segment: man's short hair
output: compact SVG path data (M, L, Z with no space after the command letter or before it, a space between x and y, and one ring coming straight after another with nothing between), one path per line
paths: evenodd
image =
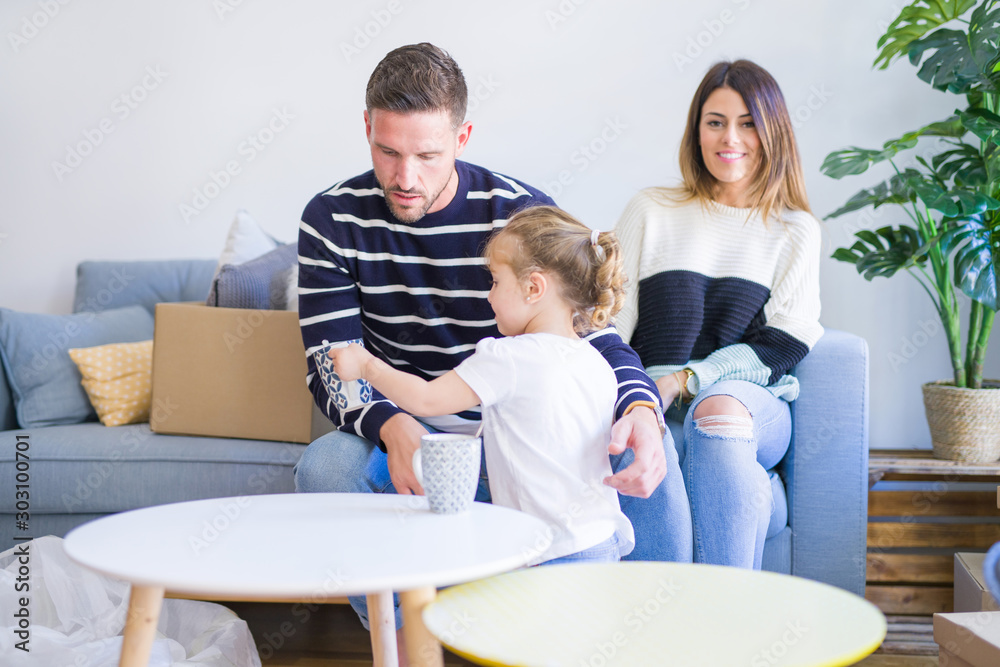
M369 80L366 91L366 106L369 114L375 109L399 112L446 110L449 114L456 129L465 119L468 93L463 73L455 61L443 50L429 43L420 43L400 47L388 53L376 67Z

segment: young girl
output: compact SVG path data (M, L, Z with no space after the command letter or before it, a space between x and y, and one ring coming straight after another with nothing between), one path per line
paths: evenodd
M493 503L527 512L546 521L552 529L553 544L541 560L616 561L634 548L633 527L620 509L616 491L601 482L611 473L607 450L617 396L617 380L607 361L580 335L605 327L623 305L624 279L620 249L614 234L592 231L559 208L541 206L519 211L488 243L484 256L494 282L488 298L504 338L485 338L457 368L429 382L393 368L356 344L329 352L337 374L345 381L363 378L400 407L418 417L452 414L481 404L485 455Z

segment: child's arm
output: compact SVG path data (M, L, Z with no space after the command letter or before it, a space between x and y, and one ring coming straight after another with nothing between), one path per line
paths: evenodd
M364 378L387 398L404 410L415 416L439 416L457 413L480 404L480 398L461 378L454 370L429 382L409 373L397 370L372 355L360 345L352 344L348 347L332 349L328 354L333 361L335 371L343 382Z

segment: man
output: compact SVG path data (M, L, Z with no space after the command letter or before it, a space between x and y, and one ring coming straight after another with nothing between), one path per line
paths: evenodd
M487 297L491 282L480 255L486 240L517 208L553 202L545 194L519 181L458 160L468 143L473 125L465 120L467 92L463 74L450 55L427 43L401 47L386 55L370 77L366 94L365 124L374 170L339 183L312 199L303 214L299 238L299 309L302 334L308 361L308 383L319 407L339 429L310 444L295 469L296 489L303 492L389 492L423 494L411 466L412 457L427 429L472 433L478 428L479 411L418 421L376 393L368 405L340 410L328 396L312 355L327 343L363 338L366 348L395 367L428 379L448 372L473 351L480 338L499 335ZM636 546L629 559L691 560L691 532L689 510L673 443L664 448L664 430L656 386L642 370L638 357L611 328L587 337L610 363L620 381L616 420L609 449L615 474L604 481L622 494L620 505L635 527ZM488 488L482 483L478 500L488 500Z

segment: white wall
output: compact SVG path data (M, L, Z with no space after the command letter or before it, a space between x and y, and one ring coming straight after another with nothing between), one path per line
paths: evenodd
M888 0L728 0L636 2L601 0L517 0L500 3L398 0L351 2L235 0L181 0L169 2L6 0L0 4L0 185L5 214L0 219L0 306L39 312L69 312L76 262L85 259L212 257L219 252L234 212L242 206L280 240L294 240L299 214L314 192L370 168L362 121L364 87L371 70L387 51L401 44L429 40L449 50L463 67L472 93L473 137L465 158L549 190L561 204L593 226L609 229L633 192L677 177L676 153L690 97L705 70L719 58L751 57L779 80L796 123L812 205L820 218L874 178L832 182L817 170L826 153L851 144L871 146L951 112L956 101L923 85L904 61L885 71L871 71L877 39L900 6ZM944 337L938 325L927 338L920 326L936 317L927 298L908 276L868 285L848 266L823 260L823 325L859 333L871 344L872 447L929 446L919 383L949 376ZM229 161L240 169L203 210L185 220L181 212ZM827 254L849 240L845 228L858 219L826 222ZM68 148L89 141L98 145L78 162L66 160ZM244 141L260 132L270 143L257 153ZM887 212L876 220L879 225L901 220L901 214Z

